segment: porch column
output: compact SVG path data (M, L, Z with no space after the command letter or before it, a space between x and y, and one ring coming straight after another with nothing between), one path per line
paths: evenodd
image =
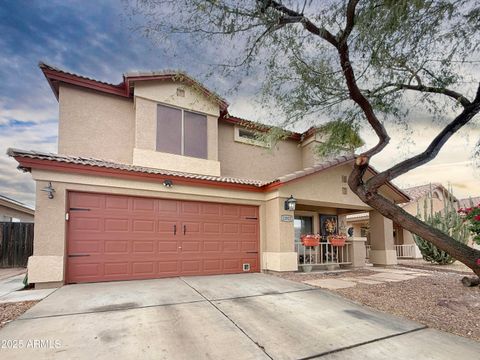
M397 261L396 252L394 247L393 228L393 224L391 220L386 218L377 211L374 210L369 213L370 229L370 239L371 247L369 261L375 266L397 265Z
M421 259L422 257L420 250L416 244L413 237L413 234L409 232L409 231L402 228L403 236L403 244L407 245L408 244L414 244L414 252L413 257L416 259Z
M284 203L286 198L280 197L266 201L266 225L265 250L262 257L263 261L263 269L277 271L298 271L297 254L294 248L294 222L293 224L294 215L293 211L284 210Z

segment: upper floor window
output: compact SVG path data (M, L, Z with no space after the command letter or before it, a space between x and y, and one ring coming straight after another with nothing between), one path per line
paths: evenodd
M207 159L207 116L176 108L161 105L157 105L157 140L156 151Z
M237 126L235 126L234 133L234 137L235 141L258 146L265 147L269 147L272 146L268 143L258 138L257 133L256 131Z

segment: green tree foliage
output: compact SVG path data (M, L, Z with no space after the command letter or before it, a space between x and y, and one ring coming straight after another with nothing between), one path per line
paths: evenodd
M458 212L452 197L448 196L444 196L444 204L443 211L433 212L433 193L431 190L424 202L423 220L420 213L416 215L431 226L443 232L459 242L466 244L469 238L469 231L462 217ZM424 259L427 261L443 265L455 262L454 258L446 252L439 249L430 242L417 235L413 234L414 239L420 250Z

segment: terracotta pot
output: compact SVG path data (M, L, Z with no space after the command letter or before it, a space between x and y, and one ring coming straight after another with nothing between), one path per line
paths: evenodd
M301 241L304 246L312 247L313 246L318 246L319 244L320 237L317 235L302 235L301 237Z
M345 244L346 240L346 236L340 235L332 235L328 237L328 240L332 246L339 247L343 247Z

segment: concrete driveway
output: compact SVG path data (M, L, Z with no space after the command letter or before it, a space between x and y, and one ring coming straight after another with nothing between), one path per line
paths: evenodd
M195 277L73 285L62 287L0 331L0 359L136 359L311 359L315 358L334 359L475 359L480 352L480 343L426 328L419 324L367 309L328 292L305 285L262 274L232 275Z

